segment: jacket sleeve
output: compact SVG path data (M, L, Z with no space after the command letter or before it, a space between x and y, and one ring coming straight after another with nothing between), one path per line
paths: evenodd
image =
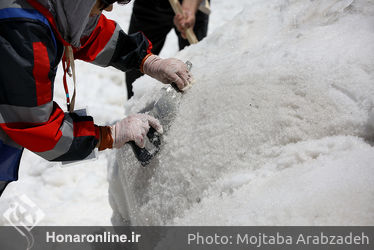
M49 27L42 23L20 20L19 22L9 21L0 23L0 55L1 61L7 64L0 67L0 127L14 142L38 154L48 160L55 161L79 160L85 158L95 147L98 141L99 129L94 125L92 117L65 113L53 100L53 86L57 64L60 60L61 48L58 48Z
M112 66L122 71L127 71L131 69L140 69L140 65L147 54L151 53L152 46L151 42L147 39L143 33L139 32L131 35L127 35L116 22L108 19L103 15L100 16L94 28L90 34L81 40L82 45L81 48L75 51L74 55L76 59L80 59L103 67Z

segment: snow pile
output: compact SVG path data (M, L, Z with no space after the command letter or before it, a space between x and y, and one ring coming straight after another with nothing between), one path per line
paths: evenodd
M157 225L173 224L178 225L372 225L374 221L374 170L373 166L374 150L370 144L373 140L374 81L374 2L346 0L326 1L275 0L269 1L252 0L245 2L245 9L232 20L196 46L192 46L178 54L179 58L194 62L193 73L197 81L195 86L184 95L176 119L164 138L166 143L151 168L141 168L127 145L117 152L117 159L110 170L110 199L114 213L113 224L126 224ZM157 97L156 90L162 87L144 77L135 83L135 98L125 105L128 113L137 112Z
M360 139L349 137L330 137L319 140L313 140L270 149L268 163L253 171L247 171L243 170L220 178L204 193L204 198L201 203L186 211L182 217L174 220L177 225L313 225L372 225L374 221L373 186L373 170L374 150Z
M94 225L111 225L112 210L109 204L108 197L107 164L116 152L111 151L105 151L98 154L98 160L81 162L61 168L59 163L48 162L27 150L24 150L19 175L19 180L8 185L0 200L0 215L10 208L12 202L17 202L19 197L25 195L43 211L46 217L37 225L75 225L79 226ZM93 116L97 124L102 125L109 124L124 117L125 113L123 106L126 101L126 90L123 73L111 67L103 68L76 60L77 80L77 91L76 108L87 108L88 114ZM231 19L242 7L239 2L244 0L237 0L238 4L231 6L227 5L228 1L216 0L212 6L213 10L210 19L209 32L211 32L226 21ZM105 12L106 16L117 21L126 32L131 14L133 1L123 7L115 4L113 12ZM63 69L59 67L54 87L54 100L66 111L65 94L62 82ZM169 35L161 54L165 57L172 57L177 51L177 40L173 30ZM4 216L0 216L0 225L11 225ZM148 85L144 83L142 87L138 86L137 96L142 93L139 89L147 90ZM155 85L154 81L148 84ZM224 18L221 17L224 12Z

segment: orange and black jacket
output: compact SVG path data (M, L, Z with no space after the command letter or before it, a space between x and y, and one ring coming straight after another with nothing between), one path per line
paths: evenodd
M49 161L69 161L83 159L90 154L98 142L99 130L90 116L80 116L74 113L65 113L53 99L54 81L58 65L62 59L65 46L70 44L59 31L54 15L46 7L36 0L2 0L0 4L0 181L13 181L18 179L18 170L23 148L27 148ZM139 68L143 59L150 52L151 44L141 32L130 36L124 33L118 24L102 15L99 16L88 34L82 36L79 47L73 46L75 58L90 62L103 67L112 66L123 71ZM66 1L73 3L80 2L79 1Z

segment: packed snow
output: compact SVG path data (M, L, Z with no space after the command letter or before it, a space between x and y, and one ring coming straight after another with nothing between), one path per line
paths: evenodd
M176 56L184 61L189 60L194 64L192 71L196 80L194 86L183 95L174 121L164 136L163 148L150 168L143 168L135 159L129 145L117 150L98 153L98 159L61 167L57 164L48 162L27 151L23 155L20 172L20 180L9 185L0 200L0 213L6 210L15 197L25 194L46 213L40 225L99 225L122 224L149 225L374 225L374 59L374 0L268 0L239 0L233 1L213 0L208 37L201 42L177 53L175 34L171 33L162 56ZM104 69L84 63L78 63L78 106L85 107L98 124L109 124L129 114L137 112L156 100L163 85L148 77L143 77L134 83L135 96L127 102L123 73L111 68ZM117 20L126 31L132 7L115 6L115 10L107 15ZM61 69L55 83L55 100L65 109ZM0 225L8 224L5 218L0 217Z
M178 54L179 59L193 61L196 83L183 97L174 122L164 137L164 147L149 168L142 168L135 158L129 146L119 150L112 168L110 193L111 203L114 209L113 223L121 225L130 223L137 225L370 225L374 223L374 210L373 169L374 151L370 144L374 133L368 121L374 102L374 63L373 2L351 1L275 1L247 1L243 6L243 11L196 46L192 46ZM157 85L150 91L146 91L125 105L127 111L137 112L158 98L157 91L161 86ZM135 83L143 86L148 79L143 79Z

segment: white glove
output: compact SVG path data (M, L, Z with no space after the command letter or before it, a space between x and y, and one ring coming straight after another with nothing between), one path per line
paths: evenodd
M163 59L155 55L150 55L145 61L143 65L143 72L148 75L160 81L165 84L175 83L180 90L184 90L192 81L192 77L187 68L186 64L181 61L181 60L174 58Z
M139 147L144 148L145 144L145 140L144 139L148 132L151 125L158 133L163 133L162 127L159 121L155 118L149 115L145 114L134 114L136 115L131 115L123 119L112 126L110 126L113 140L113 147L118 148L122 146L126 143L130 141L134 141Z

